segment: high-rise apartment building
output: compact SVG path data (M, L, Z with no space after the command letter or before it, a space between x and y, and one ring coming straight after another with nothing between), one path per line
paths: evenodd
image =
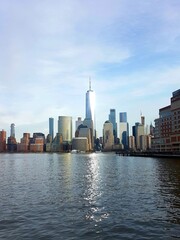
M114 109L110 109L109 120L113 125L113 131L114 139L114 143L116 143L117 139L117 129L116 114L116 110Z
M64 143L70 143L72 140L72 117L68 116L59 116L58 123L58 133L61 134L62 134L63 142Z
M51 136L53 140L54 138L54 118L49 118L49 133Z
M124 149L128 149L129 145L129 125L127 121L127 113L125 112L120 112L119 117L119 133L120 145L121 143L124 147Z

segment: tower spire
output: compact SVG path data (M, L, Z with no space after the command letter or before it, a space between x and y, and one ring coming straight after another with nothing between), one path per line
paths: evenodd
M89 77L89 89L91 92L91 77Z

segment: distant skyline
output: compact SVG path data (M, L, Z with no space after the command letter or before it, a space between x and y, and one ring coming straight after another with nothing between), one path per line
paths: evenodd
M140 120L141 112L145 117L146 124L154 123L154 119L158 117L159 109L170 104L171 93L180 88L180 0L153 0L147 1L133 0L69 0L65 1L55 0L24 1L20 0L0 0L0 101L0 130L5 129L8 137L10 133L10 124L15 122L15 130L18 141L24 133L42 132L47 135L49 131L49 118L54 117L54 129L57 133L58 116L73 116L73 127L78 117L85 118L85 94L89 87L89 77L91 77L91 86L96 96L96 125L98 136L102 136L103 123L108 119L110 109L116 109L116 120L119 124L119 112L127 112L127 117L130 127Z

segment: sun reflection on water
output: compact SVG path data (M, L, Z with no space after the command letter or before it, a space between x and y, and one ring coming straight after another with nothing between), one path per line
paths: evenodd
M97 223L102 221L107 218L108 218L109 214L110 213L106 212L104 205L103 207L102 194L103 194L102 189L102 179L100 171L100 165L99 167L100 162L98 160L95 153L88 156L87 167L87 172L85 176L86 184L87 188L84 192L84 200L86 201L87 211L85 215L85 219L89 221L94 221Z

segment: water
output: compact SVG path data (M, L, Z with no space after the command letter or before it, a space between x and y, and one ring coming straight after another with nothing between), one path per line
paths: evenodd
M15 240L28 239L121 239L180 239L180 160L144 158L123 157L112 154L95 153L93 154L0 154L0 239L11 239Z

